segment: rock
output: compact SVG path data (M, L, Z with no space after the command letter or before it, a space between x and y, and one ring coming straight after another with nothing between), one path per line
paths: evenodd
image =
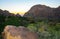
M23 17L25 17L29 19L33 19L32 18L36 21L39 20L43 20L47 19L52 20L60 20L60 7L54 8L48 7L50 6L42 5L39 4L37 5L32 6L30 10L29 11L25 13Z
M7 25L2 33L3 39L38 39L38 35L34 32L31 32L28 28L21 26L18 27L10 25Z

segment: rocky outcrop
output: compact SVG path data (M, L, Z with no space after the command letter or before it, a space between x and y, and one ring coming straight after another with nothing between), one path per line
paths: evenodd
M29 18L30 17L37 20L37 19L59 19L60 17L60 7L56 8L52 8L48 6L37 4L39 5L35 5L32 7L31 8L28 12L25 13L23 17L25 17ZM55 18L55 17L56 17L57 18Z
M2 33L3 38L6 39L38 39L38 35L36 33L32 32L28 29L24 27L20 26L19 27L8 25L8 27L7 25Z

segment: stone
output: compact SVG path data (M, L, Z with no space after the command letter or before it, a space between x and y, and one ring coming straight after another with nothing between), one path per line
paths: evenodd
M10 25L7 25L2 33L3 39L38 39L38 37L37 33L30 31L28 28L21 26L18 27Z

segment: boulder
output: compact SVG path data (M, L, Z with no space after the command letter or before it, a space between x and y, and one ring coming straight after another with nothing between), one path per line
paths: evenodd
M7 25L2 33L3 39L38 39L38 37L37 33L30 31L28 28L21 26L18 27L10 25Z

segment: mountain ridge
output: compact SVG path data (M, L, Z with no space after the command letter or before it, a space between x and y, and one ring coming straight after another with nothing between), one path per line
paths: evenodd
M38 18L39 20L46 19L52 19L56 20L54 19L59 19L60 17L60 6L56 8L52 8L48 6L44 5L35 5L32 7L31 8L28 12L25 13L23 17L25 17L29 18L29 17L33 18L37 20ZM55 17L56 17L57 18L55 18Z

